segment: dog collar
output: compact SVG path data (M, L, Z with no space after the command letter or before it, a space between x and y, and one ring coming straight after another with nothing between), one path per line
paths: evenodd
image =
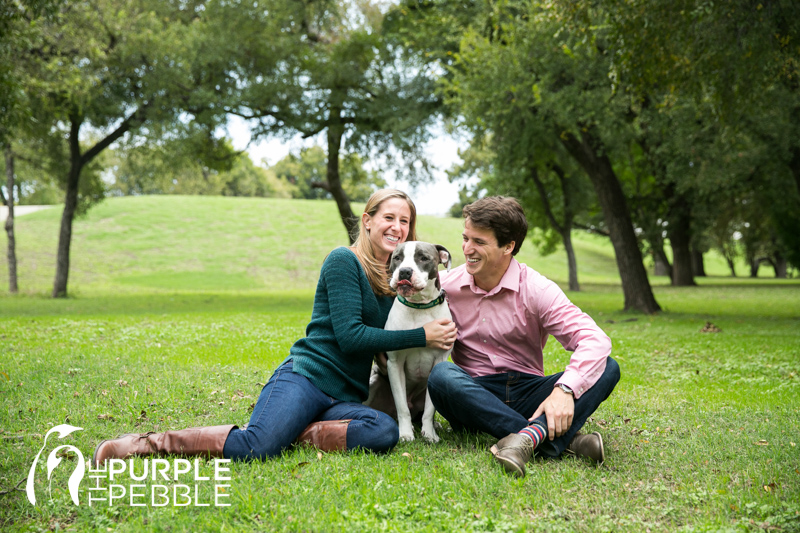
M439 305L446 301L446 294L445 290L442 290L439 296L434 300L430 302L422 304L411 302L399 294L397 295L397 299L403 304L409 307L416 309L428 309Z

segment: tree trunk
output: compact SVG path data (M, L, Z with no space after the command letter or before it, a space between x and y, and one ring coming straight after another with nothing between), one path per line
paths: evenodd
M56 298L65 298L67 294L67 286L69 271L72 224L77 207L80 175L83 167L90 162L100 153L132 128L141 124L150 103L146 103L138 108L121 122L118 127L88 150L82 154L80 147L79 134L83 119L75 110L69 114L70 130L68 141L70 156L70 166L67 177L67 186L64 211L63 211L58 243L56 271L52 296Z
M603 152L601 144L598 139L586 131L582 132L580 139L560 128L556 133L568 152L577 161L590 177L599 200L614 249L623 289L625 310L635 309L647 313L660 312L660 307L654 297L646 272L623 190L608 158Z
M773 259L772 264L775 274L776 278L787 279L787 260L780 252L776 252Z
M704 253L692 247L691 250L691 254L692 272L695 277L706 277L704 266Z
M693 278L691 248L691 238L689 209L685 201L680 197L676 196L671 199L669 211L669 223L667 230L673 255L672 286L692 286L696 285Z
M568 230L562 233L562 240L567 254L568 264L569 288L570 291L580 291L580 286L578 281L577 264L573 246L571 240L571 232Z
M62 215L57 252L56 270L52 298L66 298L69 272L72 224L77 207L79 180L83 164L79 144L79 133L81 125L81 119L73 118L71 122L70 134L68 139L70 152L70 167L68 172L64 211Z
M5 161L7 184L7 188L9 195L6 203L8 210L7 218L5 222L5 228L8 239L8 248L7 252L9 275L9 292L13 294L18 292L17 270L17 262L15 250L14 217L14 193L13 195L15 177L14 162L14 155L10 146L6 146L5 151Z
M578 281L577 264L571 240L571 229L574 218L572 207L571 192L565 172L558 165L550 164L551 169L558 175L561 186L564 205L564 224L559 224L551 208L545 187L539 176L537 167L533 164L528 175L538 189L545 213L551 225L561 236L567 254L569 287L569 291L580 291L580 286Z
M691 252L686 232L673 226L670 226L669 234L670 242L673 252L673 267L672 286L692 286L696 285L693 278Z
M755 258L750 261L750 277L753 278L757 278L758 276L758 272L761 260L759 258Z
M672 267L663 249L663 244L655 248L651 242L653 261L654 259L654 275L659 276L666 276L672 279Z
M733 259L725 255L725 259L729 268L731 272L732 277L737 277L737 275L735 269L735 264Z
M352 211L348 197L342 187L339 168L340 162L339 154L344 130L344 126L341 121L341 109L334 106L331 110L331 122L327 128L327 141L328 149L327 172L326 176L327 184L326 190L332 195L336 202L340 216L348 234L348 238L351 245L355 242L359 231L358 219Z

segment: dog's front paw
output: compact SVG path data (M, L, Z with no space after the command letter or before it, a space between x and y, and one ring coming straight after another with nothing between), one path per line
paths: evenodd
M438 443L440 439L435 431L432 426L429 430L423 428L421 433L424 439L430 443Z
M407 433L401 432L400 434L399 441L402 442L410 442L414 441L414 437L413 432Z

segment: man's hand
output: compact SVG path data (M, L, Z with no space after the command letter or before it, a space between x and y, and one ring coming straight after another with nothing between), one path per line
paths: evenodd
M388 375L388 371L387 366L388 357L385 352L381 352L374 355L374 363L378 366L379 372L383 375Z
M563 391L560 387L555 387L549 397L539 406L534 414L530 417L529 422L533 422L538 417L544 413L547 420L549 440L559 437L568 431L572 424L574 413L574 400L572 395Z

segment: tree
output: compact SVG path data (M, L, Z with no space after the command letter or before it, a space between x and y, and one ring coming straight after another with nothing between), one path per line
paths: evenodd
M9 293L18 293L17 270L16 272L17 264L15 246L14 221L14 180L15 176L14 161L14 156L12 150L7 146L5 150L5 170L7 181L8 200L4 198L4 202L7 206L8 210L7 218L4 225L7 235L8 243L7 248L7 252L9 275Z
M215 56L204 56L202 15L205 2L186 2L175 5L151 0L133 0L124 6L110 0L98 0L91 3L64 3L50 18L14 23L12 31L24 36L25 44L14 51L17 57L16 71L28 91L29 107L38 123L47 125L52 136L60 137L65 154L59 173L66 185L65 206L61 222L53 297L65 297L67 293L72 225L79 203L80 184L85 170L113 143L165 123L175 123L182 112L188 112L205 123L214 123L214 113L203 113L215 91L222 91L227 82L214 67Z
M0 8L0 146L3 150L7 188L7 196L0 190L3 205L8 206L8 214L4 226L8 239L7 255L9 274L9 292L14 293L18 292L16 247L16 240L14 230L14 193L16 173L16 155L12 147L13 131L18 130L27 117L26 97L16 64L15 49L25 43L25 36L10 30L27 20L48 16L57 6L59 0L20 0Z
M406 55L398 39L382 30L383 14L378 7L367 2L335 4L331 2L289 2L286 13L249 12L239 8L239 15L249 19L239 24L249 26L263 21L263 27L271 27L267 19L285 15L292 23L290 35L300 37L293 45L293 53L285 55L280 71L271 77L263 74L274 62L272 49L265 47L268 35L255 30L240 40L236 62L240 75L240 91L226 109L231 113L257 122L254 135L285 135L289 132L299 133L307 138L324 132L327 158L325 176L316 185L334 198L351 242L354 238L358 220L353 213L342 181L341 158L343 147L350 153L367 154L386 153L391 149L397 150L408 164L405 168L412 180L428 176L421 149L428 135L427 128L440 104L435 94L433 73L413 57Z
M705 2L701 0L662 2L658 0L603 0L589 4L566 0L557 0L554 4L564 18L564 24L587 35L602 39L615 60L609 66L607 73L639 101L654 100L657 108L671 109L677 101L692 101L698 109L705 107L703 123L715 125L714 133L726 146L715 162L721 162L740 151L737 146L744 137L748 146L760 145L771 154L765 166L752 177L748 171L740 176L761 196L771 196L774 201L761 204L768 210L778 239L795 265L800 259L800 150L800 38L800 4L789 0ZM704 187L704 177L695 182Z
M545 154L554 144L571 157L590 179L603 212L605 225L612 241L623 286L625 308L651 313L660 310L647 278L624 191L612 163L612 152L632 141L633 135L626 118L630 110L629 101L615 94L607 75L609 58L598 44L562 30L558 17L542 3L507 2L488 13L487 18L476 22L474 28L492 28L488 33L475 30L466 32L448 90L450 99L458 102L464 115L474 127L490 129L497 143L509 154Z

